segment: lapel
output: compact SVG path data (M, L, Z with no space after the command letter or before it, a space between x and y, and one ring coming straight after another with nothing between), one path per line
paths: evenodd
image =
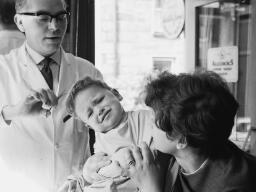
M67 93L75 81L78 80L78 76L77 65L75 61L74 57L68 57L68 53L66 53L62 48L61 51L61 60L59 76L59 86L57 90L57 95L64 94L62 93Z
M25 85L28 89L37 91L43 88L46 89L48 89L49 88L45 80L40 71L33 60L32 59L28 54L25 47L25 42L22 47L20 49L18 57L22 72L22 80L23 80Z
M22 82L23 80L28 89L37 91L43 88L45 89L49 89L49 88L45 80L40 71L34 62L31 58L26 51L25 44L23 44L23 45L20 49L18 57L22 72ZM61 50L61 59L59 75L59 86L58 86L56 95L60 95L61 94L66 93L70 90L68 90L78 78L77 65L75 61L74 57L68 57L68 55L62 48Z
M30 57L27 52L25 46L25 44L23 44L18 53L18 59L17 61L19 64L21 75L21 84L25 86L28 92L38 91L42 89L42 88L46 89L50 89L49 88L45 80L40 71L33 60ZM53 138L54 136L54 132L53 134L54 129L52 129L54 126L52 116L48 117L50 118L46 118L46 120L48 123L49 127L45 127L45 129L48 129L50 136L48 137ZM43 123L42 126L44 126ZM27 92L26 95L28 94Z

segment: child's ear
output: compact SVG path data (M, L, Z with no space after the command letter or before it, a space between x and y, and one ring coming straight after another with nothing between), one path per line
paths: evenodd
M119 101L122 101L123 98L120 94L116 89L111 89L111 92L117 97Z
M182 149L186 148L187 144L187 142L186 137L182 136L179 140L177 144L176 145L177 150L178 149Z

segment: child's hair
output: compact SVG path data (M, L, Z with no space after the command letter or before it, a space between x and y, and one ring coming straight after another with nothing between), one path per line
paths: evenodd
M67 112L71 115L75 115L75 101L76 97L81 91L85 90L90 87L92 86L96 86L107 89L112 91L113 89L106 84L105 82L98 80L93 79L89 77L86 77L76 82L71 89L68 96L66 103L66 108Z
M191 74L187 74L173 75L165 72L156 79L149 83L146 88L147 95L145 100L146 104L154 109L156 116L156 125L167 133L168 138L174 139L178 136L184 136L186 139L189 146L200 149L201 151L208 152L206 151L216 152L220 146L227 142L232 130L234 122L234 118L238 108L238 104L234 97L231 93L226 83L218 74L211 72L202 72Z

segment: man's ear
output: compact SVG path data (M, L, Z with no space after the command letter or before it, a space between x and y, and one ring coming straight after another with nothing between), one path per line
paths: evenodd
M24 33L25 31L23 24L22 15L16 14L14 17L14 21L20 31Z
M176 143L176 148L179 149L183 149L187 147L187 142L186 137L182 136L179 140L177 144Z
M123 98L120 94L116 89L111 89L111 92L117 97L119 101L122 101Z

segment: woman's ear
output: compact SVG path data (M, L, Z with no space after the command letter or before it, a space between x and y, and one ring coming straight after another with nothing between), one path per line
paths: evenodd
M177 143L176 146L177 149L182 149L186 148L187 144L187 141L185 136L182 136Z
M22 15L16 14L14 17L14 21L17 27L20 31L24 33L25 31L23 24Z
M111 92L117 97L119 101L122 101L123 98L120 94L116 89L111 89Z

